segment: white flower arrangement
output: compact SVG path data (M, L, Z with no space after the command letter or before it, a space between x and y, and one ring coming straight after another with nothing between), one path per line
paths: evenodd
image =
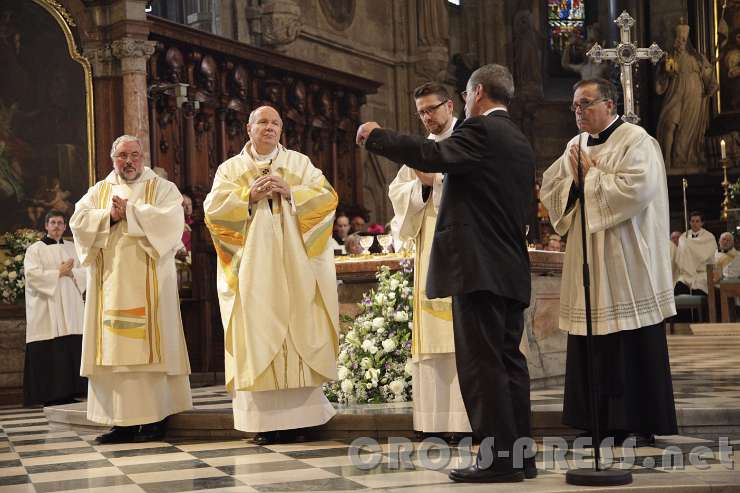
M12 304L24 298L25 292L25 282L23 264L26 249L32 244L40 239L42 235L40 232L30 229L25 228L4 234L2 237L7 253L7 257L0 269L0 297L5 304Z
M365 294L360 305L361 311L345 334L340 334L340 350L338 360L338 380L324 385L324 391L330 401L348 404L402 402L411 400L411 383L410 362L413 290L409 283L414 272L410 262L402 262L402 270L391 273L388 267L381 267L377 274L378 287Z

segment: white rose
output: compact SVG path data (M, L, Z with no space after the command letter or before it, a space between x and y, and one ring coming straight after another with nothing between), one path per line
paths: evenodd
M396 293L394 292L392 292L388 294L388 300L390 301L394 301L396 297ZM391 302L390 304L392 304Z
M344 379L341 384L341 388L342 392L347 393L345 394L351 393L354 387L353 382L348 379Z
M9 266L11 264L11 260L9 259L7 259L4 261L4 265Z
M374 341L370 339L365 339L362 343L361 348L366 351L370 351L368 350L374 345Z
M349 330L345 337L346 341L355 346L358 346L360 343L356 333L354 330Z
M373 383L368 383L365 385L368 390L372 389L374 387Z
M368 348L367 350L370 354L374 354L373 355L377 353L379 349L374 343L373 345Z
M371 328L372 326L372 322L368 320L362 322L362 328L366 329L366 330Z
M377 329L376 332L379 335L381 335L386 332L385 328L381 327Z
M402 283L402 286L406 287L406 285L407 287L409 283L408 280L404 280Z
M389 338L382 341L382 346L385 352L389 353L393 351L397 346L396 342L392 339Z
M408 314L404 311L399 311L394 314L394 320L397 322L407 322L408 320Z
M360 362L360 367L366 369L372 367L372 362L370 358L368 357L363 357Z
M371 381L376 381L376 383L378 379L380 374L380 370L375 368L370 368L365 372L364 377L365 379Z
M396 279L391 279L390 284L390 289L393 290L397 289L399 285L399 281Z
M411 289L407 287L404 287L402 290L402 296L406 297L411 293Z
M372 326L375 328L380 328L384 327L385 323L385 319L382 317L375 317L372 322Z
M385 303L386 299L385 295L381 294L377 294L375 297L375 303L381 305Z
M407 360L406 365L405 363L404 371L406 375L410 376L412 375L413 367L411 360Z
M8 278L11 280L13 280L17 278L17 273L15 271L11 271L10 273L9 271Z
M408 328L410 329L414 328L412 326L412 322L408 322Z
M347 361L348 357L348 356L345 350L342 350L338 356L339 362L344 363Z
M14 257L14 260L19 261L17 262L23 261L23 255L19 254Z
M344 380L348 378L350 374L350 373L349 369L344 366L340 366L338 369L338 379L340 380Z
M397 396L401 394L404 390L405 385L403 381L401 380L393 380L389 385L389 389Z

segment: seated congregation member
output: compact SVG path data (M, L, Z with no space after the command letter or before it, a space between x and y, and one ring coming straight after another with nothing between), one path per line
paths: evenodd
M336 413L322 391L322 383L337 379L338 321L338 303L333 253L329 244L338 199L334 189L306 155L285 148L279 143L284 121L273 107L263 106L251 112L247 125L249 140L240 153L219 166L211 191L204 202L205 222L210 231L218 257L217 286L225 338L225 362L226 386L233 398L234 427L238 430L255 433L254 442L258 444L298 441L307 438L308 428L326 423Z
M73 402L75 397L84 395L87 387L87 381L79 375L84 311L83 294L86 288L86 274L77 258L74 242L61 238L67 227L63 213L53 209L46 214L45 223L46 236L28 247L24 260L26 317L27 323L24 377L24 405L55 405Z
M87 293L83 339L81 374L88 378L87 420L113 426L111 431L98 437L98 443L140 442L161 440L166 435L166 417L192 408L189 378L190 368L181 319L174 254L180 246L184 225L182 197L176 186L144 166L144 155L140 140L135 136L123 135L112 142L111 155L114 170L91 188L77 203L70 224L80 262L87 267Z
M720 235L719 242L719 250L715 255L715 279L735 279L740 278L740 258L737 251L734 246L734 237L730 232L725 232Z
M707 282L706 265L713 262L717 247L716 239L713 234L703 228L703 213L694 210L690 215L690 230L680 236L676 252L676 261L679 277L673 292L677 295L682 294L696 294L707 296L708 289Z

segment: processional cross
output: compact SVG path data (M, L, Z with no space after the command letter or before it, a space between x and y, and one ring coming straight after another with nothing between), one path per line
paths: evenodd
M620 78L624 96L624 114L621 118L626 122L636 124L641 120L634 112L634 100L632 80L632 64L637 60L649 58L654 65L661 59L665 52L655 43L651 44L649 48L638 48L630 41L630 32L635 20L624 10L614 23L620 26L620 42L616 48L608 49L603 48L597 43L587 52L587 56L593 58L596 63L600 63L604 60L615 60L620 65L621 73Z

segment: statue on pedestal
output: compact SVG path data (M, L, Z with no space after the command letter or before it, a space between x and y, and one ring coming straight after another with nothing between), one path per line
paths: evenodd
M658 122L657 138L662 148L667 169L694 166L701 161L703 140L708 125L709 113L709 99L719 88L714 76L712 67L704 56L695 50L688 39L689 26L683 23L683 19L676 29L676 35L673 47L659 67L656 85L656 93L665 95Z

